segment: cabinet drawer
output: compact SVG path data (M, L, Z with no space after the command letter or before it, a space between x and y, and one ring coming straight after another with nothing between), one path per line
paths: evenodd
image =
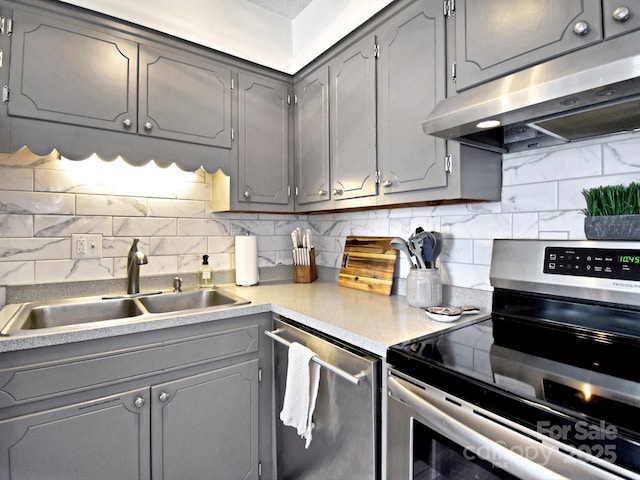
M184 337L96 355L78 356L66 361L47 362L0 370L0 408L65 394L109 385L123 381L144 377L189 366L241 355L258 351L259 326L255 323L247 326L201 335Z

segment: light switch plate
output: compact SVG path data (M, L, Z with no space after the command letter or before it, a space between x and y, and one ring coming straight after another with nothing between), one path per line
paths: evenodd
M71 251L71 259L89 259L102 258L102 234L72 234Z

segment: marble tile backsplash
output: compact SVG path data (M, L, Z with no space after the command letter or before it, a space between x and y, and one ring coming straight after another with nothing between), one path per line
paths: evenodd
M259 264L261 268L291 264L290 231L296 227L311 228L314 233L318 265L338 269L346 235L408 236L416 227L443 232L445 243L439 262L444 284L490 291L489 274L493 238L584 239L581 189L604 184L626 184L640 179L640 133L504 156L502 201L493 202L307 215L283 214L209 213L210 183L206 172L183 172L176 167L160 168L152 163L142 167L132 167L119 160L109 162L93 159L77 162L59 159L54 155L39 158L27 151L0 155L0 286L122 278L126 277L126 255L133 238L140 238L141 249L149 255L149 263L141 268L141 276L188 273L197 271L203 254L209 254L214 270L234 269L234 236L248 232L258 236ZM73 260L71 236L75 233L102 234L102 258ZM402 257L398 263L398 277L405 278L408 272L408 263ZM0 287L0 302L5 297Z

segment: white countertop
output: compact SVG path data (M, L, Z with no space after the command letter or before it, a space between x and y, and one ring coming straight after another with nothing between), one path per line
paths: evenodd
M410 339L426 335L486 317L489 312L482 312L477 315L465 315L459 320L449 323L438 322L429 318L423 309L409 307L404 296L384 296L339 286L332 282L318 280L309 284L286 281L265 282L253 287L239 287L232 284L219 286L252 302L248 305L212 310L191 311L187 313L147 317L137 321L117 322L101 322L86 328L64 332L42 333L35 330L33 334L5 337L0 337L0 352L22 350L153 330L271 311L354 345L384 358L387 347Z

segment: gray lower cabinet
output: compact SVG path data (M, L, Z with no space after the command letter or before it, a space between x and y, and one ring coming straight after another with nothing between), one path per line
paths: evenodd
M249 72L238 73L238 125L237 139L239 152L237 179L237 193L231 204L232 209L252 209L286 211L291 210L291 187L293 182L292 141L292 127L290 107L292 83L282 80Z
M377 195L376 93L376 44L374 35L368 35L343 48L330 62L330 99L331 191L332 197L336 202Z
M156 331L6 354L0 355L0 478L15 480L111 480L116 479L139 480L245 480L272 477L274 463L272 434L273 394L272 346L261 332L272 327L271 315L266 313Z
M115 479L142 480L149 479L150 444L149 440L150 418L147 406L149 399L149 389L141 389L95 399L85 402L0 421L0 478L15 480L111 480Z

